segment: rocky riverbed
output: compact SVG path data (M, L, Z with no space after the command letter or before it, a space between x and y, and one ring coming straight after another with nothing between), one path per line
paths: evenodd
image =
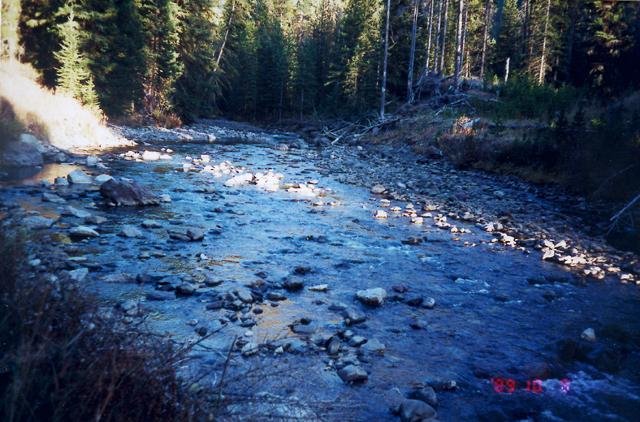
M423 160L398 147L361 145L309 145L294 135L265 133L249 126L207 122L177 130L119 128L123 135L139 143L136 147L89 157L68 157L65 163L44 165L41 172L23 181L6 183L0 190L0 223L25 229L29 236L30 266L53 282L77 281L99 296L108 310L125 313L132 324L141 323L179 343L199 342L181 371L200 376L193 389L218 384L224 372L225 419L424 420L633 420L640 409L640 342L638 256L613 249L585 227L586 202L508 178L455 170L442 160Z

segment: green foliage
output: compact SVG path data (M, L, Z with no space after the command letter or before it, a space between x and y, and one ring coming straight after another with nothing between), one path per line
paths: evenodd
M60 50L55 53L55 57L60 64L57 70L57 85L59 90L73 97L85 105L94 109L98 109L98 100L94 85L93 78L88 66L88 59L80 52L80 33L78 24L75 20L73 11L70 11L68 19L65 23L59 26L60 37L62 41Z
M172 98L175 92L175 85L184 70L184 66L180 58L178 49L180 41L180 26L179 19L181 11L178 5L170 0L141 0L139 8L145 39L145 74L143 82L144 93L143 104L145 114L158 117L164 114L170 114L172 110Z
M498 102L477 101L476 104L482 114L487 115L499 120L525 118L545 119L552 121L561 113L569 112L585 95L582 91L569 86L562 86L557 88L547 85L539 85L527 77L515 76L505 85L500 88L500 97Z
M21 12L19 26L20 43L24 49L21 59L29 63L42 73L42 83L52 89L56 84L56 71L58 64L55 54L61 43L56 27L65 22L66 17L58 14L58 10L65 4L64 0L22 0L21 5Z
M110 115L117 116L135 112L143 99L143 79L145 72L144 44L145 40L141 19L135 0L84 0L78 3L77 16L82 28L86 32L85 53L88 57L102 108Z
M175 92L173 96L173 103L176 111L187 121L200 117L211 115L215 109L215 103L219 89L218 76L215 72L215 21L210 1L204 0L182 0L177 3L181 10L179 22L180 38L177 51L183 67L182 73L175 83Z

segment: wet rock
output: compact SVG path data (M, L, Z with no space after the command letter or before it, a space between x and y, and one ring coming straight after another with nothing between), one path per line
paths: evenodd
M175 292L176 296L181 297L185 297L194 295L196 291L196 287L189 283L182 283L175 288Z
M46 192L42 194L42 201L44 202L48 202L57 204L61 204L66 203L66 200L55 194Z
M207 327L203 326L198 326L200 327L196 327L194 331L200 336L203 337L207 335L209 331Z
M587 341L594 342L596 341L596 337L595 330L592 328L586 328L581 334L581 338Z
M121 302L118 306L126 315L131 316L135 316L140 314L140 305L138 301L134 300L128 300Z
M70 215L74 217L79 218L85 219L91 216L92 215L88 211L76 208L71 206L67 206L63 211L63 215Z
M410 324L409 324L412 329L419 330L425 329L427 326L426 322L423 321L419 319L414 319L410 321Z
M234 290L235 295L244 303L252 303L254 300L250 290L246 288L241 287Z
M381 194L385 192L387 190L386 187L380 184L377 184L371 187L371 193L376 194Z
M342 314L345 321L346 325L355 325L363 322L366 320L366 316L353 309L349 308L344 310Z
M69 184L69 183L66 177L56 177L54 180L54 184L57 186L68 186Z
M307 343L304 341L300 339L295 339L295 338L287 341L284 346L284 350L285 350L290 353L295 354L301 354L307 351Z
M259 349L259 345L253 342L249 342L242 347L241 351L242 355L247 357L255 354L258 353Z
M383 304L387 294L384 288L373 288L371 289L363 290L359 290L356 294L356 298L362 303L369 306L379 306Z
M384 219L388 218L388 214L386 211L382 210L376 210L374 214L374 218L379 219Z
M254 175L250 173L243 173L233 177L225 182L224 185L227 187L237 187L241 186L246 185L252 182Z
M349 346L354 347L359 347L367 343L367 339L365 337L357 335L354 335L354 336L350 338L348 342Z
M142 154L141 158L145 161L156 161L160 159L161 158L161 154L160 152L152 151L145 150Z
M94 215L90 215L84 219L84 222L88 224L92 224L99 225L104 223L108 220L107 219L101 216Z
M176 297L172 293L166 292L148 292L145 297L149 301L167 301L172 300Z
M424 299L422 296L412 296L408 298L405 301L406 304L413 307L417 307L421 305L423 303Z
M336 355L340 352L341 348L341 344L342 344L340 340L337 336L333 336L329 342L327 346L327 353L330 355Z
M289 278L285 280L282 287L288 291L292 291L292 292L301 290L304 286L304 285L303 281L297 278Z
M202 229L198 228L191 228L187 229L186 234L191 241L200 241L204 239L204 232Z
M383 355L386 349L386 347L382 342L375 338L372 338L362 345L361 350L365 351L366 352L374 354Z
M113 179L113 177L109 175L105 174L100 174L94 178L95 183L99 185L100 185L108 181Z
M364 382L368 379L368 375L366 371L360 367L355 365L347 365L338 371L338 374L342 380L346 383L353 383Z
M310 322L305 321L301 321L297 323L296 323L291 326L291 329L294 333L299 334L310 335L316 332L317 328L317 324Z
M69 232L71 239L76 240L80 240L89 238L100 237L99 233L92 228L87 226L79 226L72 228Z
M76 282L82 282L87 276L89 272L88 268L80 268L75 270L69 271L69 275L70 279Z
M294 274L304 276L302 275L306 275L312 272L312 270L310 267L302 266L296 266L294 270Z
M113 179L103 183L100 187L100 193L107 201L116 206L140 206L157 205L160 203L160 199L154 194L147 189L134 182L124 181L117 181Z
M87 166L90 167L95 167L99 163L99 159L97 156L93 155L89 156L87 156L85 160Z
M41 151L34 145L28 142L17 141L19 142L10 142L4 147L0 153L0 166L9 167L30 167L41 166L43 163L43 156Z
M266 296L268 300L273 301L283 301L287 299L287 297L279 293L275 292L268 292Z
M400 420L403 422L423 422L432 419L436 417L436 413L435 409L426 403L420 400L406 399L400 404L399 411Z
M119 236L127 238L138 238L143 237L143 233L136 227L131 225L124 225L119 233Z
M417 389L413 391L409 394L409 398L422 401L433 407L437 407L438 403L437 399L437 395L434 389L430 386L425 386L425 387Z
M75 170L71 172L66 176L70 184L89 184L93 183L93 181L92 177L80 170Z
M31 230L36 230L49 228L55 223L55 219L47 218L40 216L30 216L22 219L21 223L26 227Z
M162 224L159 222L155 220L147 219L142 222L142 227L147 229L160 228L162 227Z
M432 309L435 307L436 303L435 299L431 297L428 297L424 299L421 305L422 308L428 309Z

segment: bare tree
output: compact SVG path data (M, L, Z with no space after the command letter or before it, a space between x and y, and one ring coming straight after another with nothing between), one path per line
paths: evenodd
M434 7L434 0L430 0L429 3L428 31L428 35L426 52L425 73L428 73L430 70L430 61L432 42L433 17Z
M443 0L444 2L443 21L441 37L441 46L439 70L442 74L444 71L445 62L446 44L447 28L448 16L448 12L449 0Z
M541 54L540 67L538 81L539 84L543 84L545 79L546 73L546 54L548 31L550 15L551 0L547 0L546 14L545 21L544 29L542 50Z
M436 43L434 53L434 72L439 73L440 72L439 65L439 58L441 38L442 15L443 5L443 0L439 0L438 3L439 7L438 8L438 21L436 31Z
M467 40L468 17L470 4L468 2L464 9L464 13L462 35L462 60L463 62L462 71L466 79L470 77L470 57Z
M485 3L484 28L483 33L483 39L481 57L480 78L484 80L485 68L486 62L486 58L488 39L488 34L492 5L492 0L486 0Z
M391 0L387 0L386 5L386 20L385 29L384 52L383 60L382 79L381 93L380 112L380 119L384 120L385 116L386 94L387 75L388 57L389 40L390 22L390 12Z
M216 64L215 68L217 69L219 68L222 57L228 38L234 15L236 2L232 0L231 8L231 12L227 23L226 28L225 34L216 60Z
M460 76L462 68L463 54L463 36L464 14L464 0L458 0L457 26L456 33L456 49L455 60L454 83L455 89L457 90L459 86L460 82Z
M407 88L407 103L412 104L414 101L414 95L413 84L414 72L415 58L416 42L417 26L419 10L419 0L413 0L413 19L412 24L411 43L409 63L408 69Z

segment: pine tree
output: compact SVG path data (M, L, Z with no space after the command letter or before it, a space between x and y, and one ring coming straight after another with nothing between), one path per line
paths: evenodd
M94 78L101 105L108 115L124 115L137 112L143 100L143 79L145 72L145 39L141 20L136 0L78 0L77 17L82 29L87 33L85 49Z
M74 11L70 9L67 22L58 26L61 41L61 49L54 54L60 64L57 70L57 82L59 90L75 98L83 104L98 110L98 100L93 80L93 77L89 69L87 58L81 52L81 38L79 26L75 20Z
M178 50L180 39L178 17L180 13L179 7L172 0L141 0L140 11L145 38L145 72L143 85L144 89L143 106L146 114L158 117L172 111L173 105L171 101L175 90L175 85L183 70L183 65L180 61Z
M29 63L42 74L41 83L53 89L56 85L56 71L58 64L54 54L59 48L61 41L56 27L65 22L66 16L57 13L65 0L31 0L21 2L21 11L19 25L19 31L20 43L23 49L21 60Z
M216 101L219 90L218 77L215 72L215 23L214 14L210 2L206 0L181 0L177 2L181 10L179 24L180 38L178 48L179 58L184 67L181 76L177 79L173 99L177 111L187 122L200 117L211 116L215 110Z

